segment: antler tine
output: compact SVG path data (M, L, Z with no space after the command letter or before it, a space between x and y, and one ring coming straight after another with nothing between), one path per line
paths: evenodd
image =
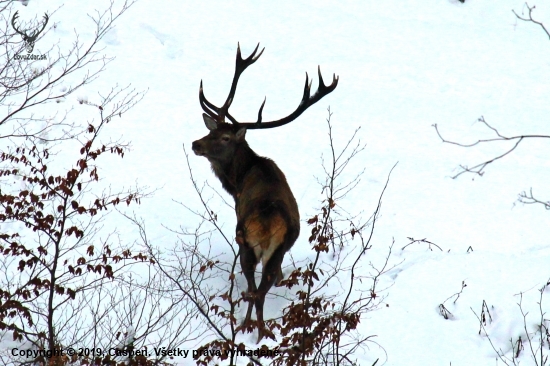
M258 114L258 120L254 122L239 123L240 126L244 126L248 129L256 129L273 128L281 126L291 122L303 113L307 109L335 89L340 78L333 74L333 82L328 86L325 85L321 73L320 66L318 66L319 85L317 90L313 96L310 96L311 84L312 80L309 80L307 72L306 73L306 79L304 89L303 97L296 110L286 117L278 120L262 123L262 111L265 104L265 98L264 100Z
M18 30L15 24L16 19L18 19L19 18L18 11L16 11L13 16L12 19L12 26L17 33L23 36L27 36L25 34Z
M262 55L264 50L265 50L265 46L258 55L258 56L254 57L259 47L260 43L259 42L253 51L247 58L243 60L240 48L240 44L238 41L238 46L236 60L236 64L237 66L243 63L248 63L243 69L241 72L248 66L252 64Z
M266 97L264 97L264 100L258 112L258 119L256 123L258 123L258 124L262 122L262 112L266 102Z
M260 43L258 43L256 47L252 53L245 59L242 58L239 42L237 51L234 76L229 94L223 106L219 108L219 112L221 116L226 116L229 108L231 105L234 98L235 93L239 78L246 68L256 62L263 53L265 47L261 50L259 54L256 56ZM234 123L234 119L229 119Z
M211 117L220 123L219 118L219 109L210 102L208 101L204 95L203 88L203 84L201 79L199 93L199 98L200 104L204 112L205 112Z
M313 104L319 100L324 96L328 94L334 90L336 88L339 78L333 72L333 80L330 86L327 87L324 83L321 72L320 67L320 65L318 65L318 70L319 84L318 89L311 99L316 99L312 104ZM320 95L316 100L317 96L319 93Z
M253 52L245 59L242 58L240 46L238 42L234 76L229 94L226 101L222 107L217 107L207 100L204 95L202 81L201 79L199 94L199 98L201 106L205 112L219 123L224 123L226 116L233 124L239 124L239 122L229 114L228 110L232 103L236 90L239 78L242 73L246 68L254 63L263 53L265 46L257 56L256 54L260 44L259 42Z

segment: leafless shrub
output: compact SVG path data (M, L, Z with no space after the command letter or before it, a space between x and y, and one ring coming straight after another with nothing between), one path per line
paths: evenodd
M538 319L534 324L528 320L528 315L523 306L523 293L518 294L520 299L517 304L522 315L523 333L515 337L510 337L510 351L506 352L496 346L487 329L487 318L483 315L486 309L486 313L490 315L485 303L485 310L482 306L482 315L481 317L471 308L480 323L480 334L482 329L496 354L498 359L505 365L520 365L520 356L524 353L526 348L529 350L529 358L534 366L543 366L548 364L550 352L550 338L549 333L550 319L546 318L546 314L543 309L543 297L550 287L550 279L538 290L540 294L538 305ZM491 322L493 318L489 318ZM534 331L530 330L534 328Z
M78 101L82 108L94 113L92 122L68 122L68 109L59 117L55 104L96 79L112 59L102 54L99 42L113 26L115 21L133 5L134 1L124 1L118 8L113 1L106 10L90 16L95 30L92 40L81 42L78 36L68 51L56 45L45 52L47 60L18 60L14 57L23 51L24 41L11 27L15 4L11 1L0 1L0 25L3 29L0 42L0 144L0 336L3 342L14 339L20 347L42 352L38 357L20 357L1 351L0 364L35 363L62 365L75 361L100 364L128 364L163 363L168 359L166 355L141 356L138 352L122 354L118 351L140 350L144 347L177 347L186 339L194 339L188 325L195 313L181 297L176 297L149 257L126 244L116 231L107 233L104 229L106 215L117 207L137 204L151 193L144 187L130 187L117 190L102 187L101 180L109 182L109 176L100 176L99 164L109 155L122 158L130 146L122 141L104 140L106 127L124 116L145 94L131 89L116 87L98 97ZM46 356L46 352L65 350L70 348L87 350L81 354Z

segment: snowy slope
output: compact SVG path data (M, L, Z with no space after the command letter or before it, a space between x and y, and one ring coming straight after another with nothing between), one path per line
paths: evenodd
M471 309L479 313L483 299L494 308L494 323L487 328L498 348L509 349L509 338L517 339L523 328L517 293L526 292L523 303L534 314L537 310L538 290L550 277L550 214L542 207L517 204L517 194L532 187L541 198L548 197L550 144L538 141L528 142L512 155L488 167L485 177L464 176L450 179L459 163L472 165L504 151L504 144L476 149L465 149L441 143L432 125L437 123L444 136L467 143L490 134L476 121L481 115L504 134L538 133L550 134L549 112L550 42L540 27L517 20L511 10L525 11L523 0L468 0L463 4L449 0L403 1L206 1L196 2L139 0L121 19L104 43L106 54L117 57L99 80L64 103L78 107L76 97L92 98L115 83L149 90L146 98L119 122L109 127L110 134L132 141L133 151L124 158L124 165L103 166L105 176L113 176L112 185L140 183L160 190L135 211L146 220L151 238L158 242L171 237L164 227L193 226L195 220L171 199L198 205L185 164L182 143L189 153L192 141L206 134L197 97L201 78L207 98L216 104L224 100L232 78L237 41L247 56L259 41L266 49L260 60L243 74L231 113L243 120L253 120L265 95L264 120L279 118L293 110L301 98L305 71L316 79L316 65L320 65L326 82L334 72L341 78L337 89L288 126L268 131L250 131L246 137L255 152L274 159L286 175L299 204L303 219L313 213L321 196L313 175L320 175L320 156L327 151L326 107L330 105L338 144L343 145L356 127L367 148L352 169L367 168L362 182L345 207L372 212L390 168L399 160L386 193L373 244L381 257L394 237L397 246L391 262L401 264L386 276L394 285L388 289L388 306L361 321L366 333L378 335L377 342L384 347L364 356L365 365L379 357L388 365L494 365L495 354L488 341L478 335L479 323ZM86 13L103 6L100 2L65 3L52 18L59 26L48 37L70 42L75 27L86 38ZM190 156L195 177L221 189L204 158ZM31 0L27 7L20 6L22 17L54 10L61 2ZM460 289L463 280L467 285L456 304L447 306L454 316L451 321L439 316L438 305ZM426 238L444 248L441 253L416 244L400 251L408 242L407 237ZM550 2L539 0L534 16L550 25ZM308 253L307 230L303 230L292 253ZM132 237L132 227L120 230ZM226 227L234 225L233 217L227 218ZM550 309L548 293L545 308Z

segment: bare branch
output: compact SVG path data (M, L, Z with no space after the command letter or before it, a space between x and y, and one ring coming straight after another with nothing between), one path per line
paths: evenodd
M502 154L478 164L470 168L468 166L460 165L462 171L451 177L454 179L465 173L472 173L483 177L485 167L490 164L506 156L515 150L524 139L538 138L549 139L550 135L520 135L507 137L503 135L495 128L486 122L482 116L477 120L493 131L498 137L487 139L480 139L472 143L466 144L445 139L441 134L436 123L433 126L442 142L464 147L472 147L484 143L488 143L498 141L516 141L512 147Z
M549 38L550 40L550 33L543 23L535 20L532 16L533 10L537 7L533 5L532 7L527 4L529 3L525 3L525 7L527 8L528 12L528 13L527 17L518 15L515 10L511 10L517 18L523 21L530 22L531 22L541 27L546 34ZM522 13L523 15L523 10Z

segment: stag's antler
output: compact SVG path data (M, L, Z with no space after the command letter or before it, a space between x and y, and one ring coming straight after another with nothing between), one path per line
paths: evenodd
M239 78L243 71L257 60L262 54L265 48L262 49L260 53L256 56L255 55L259 47L259 42L255 49L249 57L243 60L241 54L239 42L238 45L235 71L230 92L225 103L221 108L216 107L205 98L203 91L202 80L201 80L199 96L202 109L219 123L225 122L225 115L234 123L238 123L229 115L228 110L233 100Z
M200 104L205 112L219 123L224 123L226 116L232 123L244 126L248 129L258 129L279 127L292 121L302 114L305 110L335 89L340 78L333 74L333 82L328 86L324 84L320 68L318 66L319 84L318 89L313 96L310 96L311 82L306 71L306 78L303 96L301 101L296 110L289 115L281 119L262 123L262 113L266 100L265 98L258 112L258 118L256 122L239 122L229 114L228 110L234 98L235 93L239 77L244 70L258 59L262 54L265 48L256 56L255 56L259 46L259 42L250 56L243 60L241 56L240 45L238 45L236 60L236 68L232 84L229 95L223 106L219 108L215 106L206 99L204 95L202 81L201 81L199 95Z

